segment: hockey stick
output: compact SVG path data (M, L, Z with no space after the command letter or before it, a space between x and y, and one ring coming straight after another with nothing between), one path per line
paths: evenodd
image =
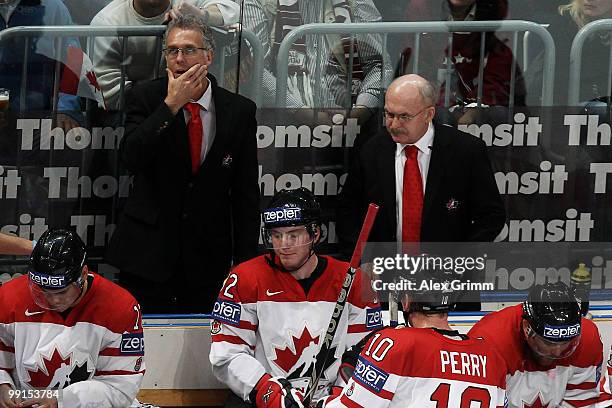
M398 325L398 300L395 292L393 291L389 291L389 307L390 327L397 327Z
M308 407L313 394L322 374L325 369L325 365L329 357L332 342L334 337L352 285L356 271L359 266L365 244L366 243L371 230L379 208L378 205L371 203L368 208L348 269L326 332L323 341L321 348L315 359L315 365L312 370L310 380L307 388L305 392L304 402L304 406ZM317 363L320 359L321 370L317 373Z

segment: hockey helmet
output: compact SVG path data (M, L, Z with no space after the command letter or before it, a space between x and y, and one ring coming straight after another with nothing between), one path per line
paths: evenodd
M530 347L538 356L548 359L561 359L570 356L575 350L579 343L581 334L581 320L580 307L572 289L562 282L558 282L541 285L535 285L530 291L526 300L523 304L523 318L527 322L526 337Z
M443 272L437 271L420 271L411 278L414 289L410 290L404 292L404 311L408 313L415 312L421 312L427 314L447 313L455 309L455 293L452 288L452 281L451 276Z
M263 241L267 248L273 248L272 241L272 230L276 228L296 226L304 226L310 238L308 243L312 243L314 239L317 227L320 227L321 221L321 209L319 204L315 197L308 189L302 187L294 190L281 190L273 197L269 205L262 213L262 219L263 223L262 234ZM296 237L290 237L288 239L295 239Z
M30 286L35 302L41 307L48 309L54 309L47 299L49 294L61 293L71 285L83 286L82 273L86 257L85 245L78 235L74 232L62 229L51 229L43 233L33 250L29 261L28 272Z

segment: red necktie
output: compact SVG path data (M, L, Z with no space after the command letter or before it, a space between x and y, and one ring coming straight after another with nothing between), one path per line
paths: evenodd
M196 103L188 103L184 106L190 113L190 119L188 125L188 130L192 173L196 174L200 166L200 162L203 134L203 126L200 114L200 105Z
M402 210L402 242L420 242L420 233L423 202L423 195L422 180L418 165L417 156L418 151L417 146L406 146L404 150L407 158L404 168L403 183Z

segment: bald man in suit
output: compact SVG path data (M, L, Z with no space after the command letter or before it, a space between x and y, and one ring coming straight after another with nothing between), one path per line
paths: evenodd
M370 201L379 204L381 208L369 238L370 242L480 242L493 241L503 227L505 220L505 210L495 180L484 142L475 137L434 121L436 92L432 84L418 75L411 74L397 78L389 87L385 96L385 129L364 144L353 161L346 181L340 194L337 221L337 231L344 248L352 247L356 241L363 216ZM418 170L417 185L418 194L404 194L405 168L410 162L406 150L414 150ZM475 304L464 307L480 307Z

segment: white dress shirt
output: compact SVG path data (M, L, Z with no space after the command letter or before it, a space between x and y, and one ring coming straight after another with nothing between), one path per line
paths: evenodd
M199 100L195 101L190 101L200 105L202 109L200 111L203 127L203 133L204 133L202 142L200 158L200 163L203 162L214 140L216 129L216 119L214 102L212 98L212 86L209 81L209 84L206 90ZM187 125L189 123L191 116L189 112L186 108L182 108Z
M407 159L403 149L409 144L402 144L396 143L395 162L396 204L396 218L397 222L396 237L398 242L401 242L402 232L402 216L403 184L404 167ZM414 144L418 150L417 159L422 180L423 196L426 188L426 182L431 155L431 146L433 145L434 133L434 129L432 123L430 122L427 130L423 136Z

